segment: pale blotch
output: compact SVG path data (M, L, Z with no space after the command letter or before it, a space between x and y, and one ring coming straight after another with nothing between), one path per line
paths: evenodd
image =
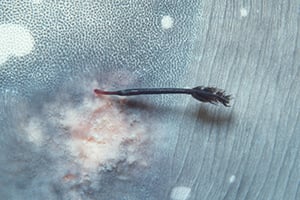
M32 35L29 30L24 27L20 25L14 24L3 24L1 25L0 26L0 64L2 64L6 62L11 56L21 57L26 55L30 53L33 49L34 45L34 39Z
M174 19L170 16L166 15L167 16L163 16L161 20L161 25L162 29L169 29L173 27L174 23Z
M33 143L38 146L40 146L42 144L43 140L43 131L40 123L39 120L35 119L31 119L27 125L23 127L24 130L27 137L28 141Z
M126 113L126 102L121 98L117 101L104 96L93 96L87 95L81 104L74 106L66 103L62 106L60 102L51 105L47 105L45 110L47 110L49 116L54 116L49 120L54 124L62 129L70 139L56 142L63 144L60 146L66 146L70 156L76 158L76 163L80 165L85 173L90 173L96 170L111 170L117 167L118 163L122 162L130 165L134 164L138 166L144 167L148 165L146 158L142 151L149 140L146 127L140 123L139 117L131 113ZM92 88L100 88L98 87L89 87Z
M241 7L240 12L241 17L245 17L248 16L248 10L246 8L242 8Z
M174 187L171 192L170 198L173 200L187 200L190 196L191 188L183 186L177 186L179 187Z
M231 183L235 182L236 178L235 174L234 176L233 174L229 179L229 183Z

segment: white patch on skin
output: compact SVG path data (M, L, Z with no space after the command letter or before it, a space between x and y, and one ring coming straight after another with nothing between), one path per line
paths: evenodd
M177 186L179 187L174 187L172 190L170 197L173 200L187 200L190 196L191 188L183 186Z
M33 143L38 146L40 146L42 144L43 138L43 131L41 125L37 119L31 119L27 125L25 126L24 127L25 132L28 140L29 141Z
M12 56L22 57L28 54L33 50L34 44L34 39L32 35L29 30L20 25L14 24L4 24L0 25L0 64L4 63Z
M128 164L143 162L144 161L139 154L139 149L147 139L147 136L143 134L146 132L145 128L137 122L134 116L124 115L122 111L111 99L104 97L100 97L96 98L86 98L80 106L72 107L68 106L61 110L59 123L68 130L71 137L66 143L71 154L77 158L78 163L82 166L84 170L92 171L101 166L105 167L107 169L114 168L120 160L126 160Z
M161 20L161 25L162 29L168 29L172 28L174 23L174 19L170 16L166 15L167 16L163 16Z
M45 153L54 161L50 165L55 168L55 172L50 172L45 179L50 185L53 181L60 182L64 188L70 188L66 193L69 199L76 199L85 194L86 188L96 191L98 188L102 173L112 171L116 172L118 180L127 180L135 176L136 172L147 168L151 165L152 157L152 148L156 139L149 122L147 116L142 115L137 109L131 107L125 99L120 98L93 94L93 88L106 88L97 84L97 82L87 83L83 80L80 85L72 84L72 87L76 87L82 98L76 99L71 93L67 88L57 92L57 96L47 103L43 103L38 111L32 111L25 102L17 104L17 110L21 111L15 115L19 122L17 128L21 134L20 137L28 143L29 148L36 154L42 155Z
M235 182L236 178L235 174L234 176L233 174L229 179L229 183L231 183Z
M245 17L248 16L248 10L246 8L242 8L241 7L240 12L241 17Z
M105 96L93 96L87 95L84 99L82 103L77 106L60 101L45 105L42 112L45 116L49 116L48 122L59 128L60 131L66 138L55 137L51 139L61 147L65 147L71 158L75 158L74 162L80 166L83 172L89 174L96 171L115 169L119 162L123 162L129 165L136 164L137 166L146 167L148 164L146 156L142 152L146 145L150 140L147 133L147 129L140 121L138 116L131 113L126 113L125 107L126 101L121 98L117 101ZM42 120L36 117L29 120L29 122L22 128L26 131L29 141L39 145L44 141L43 136L48 134L42 128ZM67 180L73 179L73 176L68 176Z

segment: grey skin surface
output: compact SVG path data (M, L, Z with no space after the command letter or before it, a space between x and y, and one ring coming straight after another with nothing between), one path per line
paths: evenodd
M185 199L183 194L174 196L174 188L183 186L191 189L187 198L192 200L209 199L300 199L300 125L299 121L300 103L300 75L300 2L295 0L243 1L163 1L48 1L0 1L0 24L18 24L30 31L34 39L34 46L31 52L23 56L10 55L6 61L0 64L0 193L1 199L150 199ZM83 97L90 94L88 84L95 81L100 86L109 89L118 89L134 87L175 87L216 86L224 89L234 97L231 108L200 103L187 96L175 95L131 97L124 110L127 117L135 116L143 127L150 129L142 134L151 135L151 144L142 145L139 150L149 163L146 167L128 163L128 157L117 160L112 168L97 169L82 176L82 167L76 164L78 158L71 156L64 141L73 141L69 138L57 139L64 137L64 130L50 120L51 108L58 111L71 104L75 110L83 104ZM38 119L45 139L37 145L26 137L24 126L32 119ZM174 20L170 28L162 27L163 16L169 16ZM79 177L67 182L60 178L70 171ZM94 88L90 87L91 97ZM75 161L71 166L66 163Z

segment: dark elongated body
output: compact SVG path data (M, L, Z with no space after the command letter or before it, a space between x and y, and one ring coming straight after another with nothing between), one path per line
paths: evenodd
M214 104L221 103L228 108L231 97L230 95L226 95L223 90L213 87L207 87L199 86L191 89L179 88L138 88L121 90L113 91L106 91L98 89L95 89L94 92L99 95L113 95L124 96L143 95L164 94L187 94L191 95L196 99L202 102L206 102Z

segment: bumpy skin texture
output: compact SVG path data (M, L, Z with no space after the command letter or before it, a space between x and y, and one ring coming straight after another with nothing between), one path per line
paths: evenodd
M0 76L1 108L0 123L1 141L0 193L2 198L10 199L162 199L166 191L156 192L168 179L161 178L161 183L157 183L160 168L157 164L163 158L154 152L164 148L163 134L157 134L157 128L153 128L157 121L148 105L138 104L94 96L93 89L97 87L106 88L126 88L134 86L175 86L188 72L187 68L197 24L194 19L199 17L200 5L198 1L173 2L161 1L25 1L21 3L6 1L0 1ZM162 104L160 98L153 98L152 104Z
M113 1L96 2L90 1L79 1L75 3L71 1L60 1L53 3L44 0L40 4L24 3L11 3L1 0L1 24L11 23L21 25L30 31L34 39L35 43L33 50L28 56L17 59L13 56L1 65L1 87L29 91L44 88L48 89L56 86L75 75L107 72L115 73L115 77L110 77L115 84L120 84L118 79L128 79L127 74L132 78L136 78L143 84L149 84L154 81L162 84L171 83L178 80L181 75L186 72L186 68L188 61L187 56L191 50L193 33L196 24L193 20L199 7L199 3L192 1L181 3L146 1L133 1L129 2ZM162 28L161 20L164 15L169 15L176 20L173 28L167 29ZM124 73L117 73L124 68ZM102 76L98 79L106 78ZM95 77L99 77L98 73Z
M300 199L299 174L300 158L300 125L299 120L300 100L300 35L299 0L247 1L218 1L206 0L168 1L164 0L156 1L137 0L131 1L54 1L42 0L10 1L0 0L0 195L2 199L144 199L148 200L165 199L195 200L204 199ZM230 108L199 103L184 95L142 96L125 99L109 99L93 96L94 88L109 90L143 87L193 87L201 85L222 88L234 97Z

